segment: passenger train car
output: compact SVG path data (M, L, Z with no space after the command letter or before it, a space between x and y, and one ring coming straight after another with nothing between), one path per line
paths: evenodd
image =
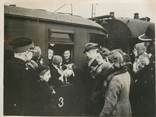
M60 14L49 12L44 10L36 9L29 9L11 6L5 6L5 28L4 26L5 32L5 43L9 42L8 41L21 36L32 38L36 45L40 46L42 50L44 56L47 57L47 53L48 43L50 42L55 44L56 46L56 50L60 51L56 53L59 54L66 48L67 48L71 49L72 53L72 57L77 66L80 67L83 65L84 61L84 57L83 52L85 43L86 43L92 40L96 37L96 39L104 41L106 33L106 32L103 27L96 23L92 21L83 18L79 16L74 16L67 14Z
M5 6L4 11L5 24L4 27L4 45L6 50L5 53L4 63L9 58L7 54L9 54L7 47L12 40L19 37L27 37L33 39L35 45L41 46L42 54L47 61L48 47L49 43L55 44L55 54L61 55L65 49L70 49L72 55L71 55L77 69L76 85L66 86L60 87L56 92L56 101L58 105L56 112L60 115L78 115L85 114L86 109L85 105L87 100L86 87L87 87L85 83L86 77L86 73L85 69L86 63L86 58L84 54L83 55L84 45L88 42L100 42L101 45L103 45L106 38L106 32L104 28L100 25L90 20L77 16L66 14L54 13L39 9L30 9L13 6Z

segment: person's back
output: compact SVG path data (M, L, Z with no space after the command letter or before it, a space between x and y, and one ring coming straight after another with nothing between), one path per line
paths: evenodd
M130 117L131 115L131 107L129 97L131 81L131 78L129 73L127 70L127 62L125 59L125 53L122 51L118 49L111 51L110 55L109 56L110 63L112 66L114 70L108 75L104 83L105 83L106 89L105 98L105 102L102 110L100 114L100 117L109 116L107 117L116 116Z
M35 92L35 97L34 104L36 104L35 109L36 112L34 112L34 115L44 115L44 116L48 115L52 115L54 110L55 109L57 104L56 105L55 98L55 93L56 93L54 89L53 88L49 86L48 82L51 77L50 71L49 67L45 66L41 66L39 69L39 77L40 77L36 85Z
M9 60L6 66L5 77L5 86L6 106L6 113L8 114L12 114L23 115L29 113L31 113L31 108L30 108L32 104L31 100L33 92L32 90L32 86L34 86L37 75L37 74L33 73L35 72L29 69L25 66L25 62L19 59L15 58L14 58L10 60Z
M33 103L33 94L34 94L33 90L36 83L36 79L38 76L35 72L34 70L27 66L26 67L26 62L31 60L32 56L31 48L34 46L32 40L28 38L20 37L22 38L18 38L12 41L11 46L12 44L14 52L14 56L12 59L8 60L6 64L5 63L4 84L4 89L5 99L4 109L5 107L4 113L7 115L27 115L32 114L33 110L31 109L35 106Z
M135 114L138 116L142 115L149 116L153 116L154 114L154 102L155 92L154 94L155 90L155 75L154 77L155 72L155 68L153 64L151 62L150 64L146 66L141 70L135 74L135 79L136 77L137 81L135 84L135 92L136 90L135 94L136 98L135 99L136 103L135 104ZM143 108L146 106L148 108Z
M22 75L24 71L23 72L24 66L24 62L18 59L14 58L10 60L6 63L5 70L4 79L5 83L4 81L5 90L4 92L5 94L5 104L6 110L4 110L6 114L13 113L20 112L21 102L21 93L19 93L21 89L21 85L20 87L22 80L21 75Z
M130 115L131 113L130 103L129 99L130 85L131 80L130 82L130 76L128 72L127 72L114 76L113 80L110 82L115 82L115 81L119 82L117 84L117 86L120 85L120 95L118 99L119 99L117 105L116 104L116 109L120 111L119 112L115 112L116 114L114 115Z
M115 71L120 73L113 73L109 76L107 77L112 77L105 95L105 103L101 113L101 115L105 114L103 115L116 116L127 116L129 117L131 114L131 108L129 99L130 85L130 76L128 72L122 72L121 70L121 74L119 71ZM113 74L116 74L112 76L111 75Z

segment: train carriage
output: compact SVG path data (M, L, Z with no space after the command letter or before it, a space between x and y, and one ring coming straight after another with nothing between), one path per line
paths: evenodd
M48 47L48 43L55 44L55 50L56 54L62 55L63 51L66 49L70 49L72 54L72 58L78 70L78 74L76 78L78 79L75 85L68 86L64 86L57 89L56 94L57 110L55 110L55 114L62 115L78 115L85 114L86 108L85 106L87 101L86 88L87 87L85 83L86 77L85 71L86 59L83 53L85 43L90 42L96 42L102 45L104 44L106 37L106 32L104 28L98 24L92 21L83 18L79 16L74 16L67 14L54 13L39 9L29 9L13 6L4 6L4 14L5 22L4 29L5 33L4 38L4 44L5 48L7 48L11 40L15 38L22 37L27 37L33 39L35 45L41 46L42 54L45 58L47 60ZM10 59L5 57L10 53L6 50L5 53L4 63L8 59Z
M56 44L57 45L56 50L64 51L62 50L65 48L71 48L73 54L72 56L76 65L79 67L83 66L84 60L84 55L82 54L84 49L84 44L90 41L92 38L97 36L99 40L103 40L104 41L106 33L106 32L103 27L92 21L83 18L79 16L74 16L67 14L60 14L44 11L46 10L34 9L29 9L12 6L5 6L4 13L5 11L5 43L9 42L8 41L18 37L28 37L32 38L36 45L40 46L42 50L44 56L47 58L47 54L48 42L51 42ZM58 52L59 55L62 52Z

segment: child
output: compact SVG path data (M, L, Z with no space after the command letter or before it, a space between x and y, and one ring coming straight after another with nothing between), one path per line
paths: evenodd
M55 102L55 96L56 92L54 88L48 84L49 79L51 79L51 75L49 67L45 66L42 66L40 69L39 75L40 79L38 83L38 87L36 91L37 96L36 99L37 99L39 103L37 103L38 105L37 104L38 108L37 106L38 110L38 113L40 113L40 115L49 115L53 114L53 110L56 108L57 104Z

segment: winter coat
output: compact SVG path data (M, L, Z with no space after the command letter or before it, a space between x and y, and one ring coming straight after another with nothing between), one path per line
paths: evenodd
M18 115L28 115L33 113L33 109L35 108L35 104L33 103L35 99L33 93L34 95L34 91L33 90L36 85L36 79L38 79L38 74L32 69L28 68L25 64L25 62L17 58L13 58L8 61L7 62L5 66L4 81L4 108L5 114Z
M57 88L61 86L62 84L61 80L59 80L59 78L61 75L56 68L52 65L50 65L51 78L50 78L49 82L48 82L50 86L53 86Z
M90 67L89 71L91 76L92 83L90 84L91 86L91 90L90 88L91 92L90 97L89 101L90 100L88 105L90 113L93 115L98 115L101 111L104 104L104 100L105 88L103 84L105 83L103 83L109 73L110 74L112 71L112 69L110 65L105 62L100 64L98 64L98 62L95 58L90 65L89 67Z
M123 70L119 71L117 71L111 74L107 77L107 87L105 95L105 102L102 110L100 114L100 117L109 117L113 116L126 117L130 117L131 115L131 108L129 99L130 85L130 76L128 72Z
M56 110L57 106L56 96L53 92L53 91L50 87L48 83L42 80L40 80L39 79L38 84L35 90L36 90L35 94L34 94L36 97L36 101L35 99L34 104L36 104L36 110L35 108L36 112L35 115L40 116L42 115L43 116L53 115L55 110Z
M140 116L143 115L149 117L154 117L154 113L155 109L154 110L155 104L155 74L155 63L153 63L151 62L150 64L146 66L141 70L135 74L136 82L135 81L135 86L134 99L133 97L134 103L134 108L135 106L134 111L136 112L134 112L136 116ZM145 107L147 108L144 108Z

